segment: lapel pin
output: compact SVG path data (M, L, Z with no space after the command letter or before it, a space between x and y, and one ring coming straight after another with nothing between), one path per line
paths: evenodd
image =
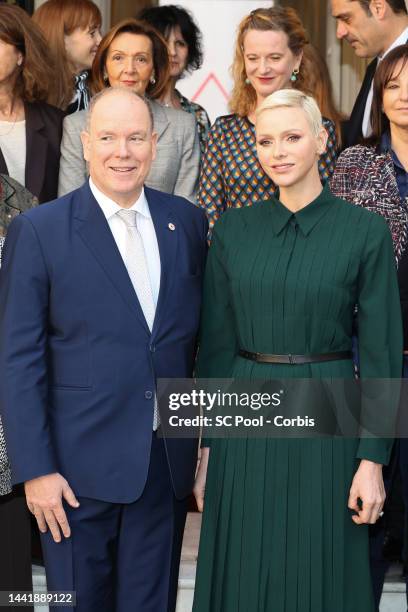
M174 224L173 223L169 223L168 226L168 228L172 231L174 231L176 229Z

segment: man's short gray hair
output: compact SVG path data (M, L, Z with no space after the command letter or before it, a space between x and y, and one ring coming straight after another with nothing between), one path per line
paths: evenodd
M120 93L132 96L142 101L145 105L148 111L151 125L151 133L154 129L154 118L152 109L149 100L145 97L131 90L120 87L109 87L104 89L92 97L87 111L86 131L89 133L90 129L91 119L93 111L97 103L103 98L109 95L114 95Z
M314 135L318 136L323 126L322 123L322 115L316 102L313 98L298 90L294 89L283 89L274 92L266 98L256 112L257 119L261 113L267 110L284 107L293 108L301 108L305 113L309 124Z

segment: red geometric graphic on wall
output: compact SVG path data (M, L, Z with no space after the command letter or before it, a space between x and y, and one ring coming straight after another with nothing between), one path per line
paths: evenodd
M197 101L200 96L204 93L206 89L211 88L211 89L215 86L221 93L228 102L229 95L215 74L211 71L192 97L192 101Z

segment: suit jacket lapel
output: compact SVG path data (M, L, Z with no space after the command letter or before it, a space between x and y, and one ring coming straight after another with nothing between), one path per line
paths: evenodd
M356 100L348 123L348 127L346 137L346 147L357 143L360 139L362 135L362 126L366 103L367 99L377 66L377 58L375 58L367 67L363 82Z
M26 155L25 186L29 191L38 197L40 197L44 182L46 167L47 149L48 145L46 136L42 132L45 127L42 117L37 107L32 104L25 104L26 132Z
M8 169L2 152L0 148L0 174L8 175Z
M100 207L94 197L87 182L77 193L74 216L77 220L77 229L83 241L93 254L120 295L129 307L131 311L145 328L148 334L150 334L143 312L130 279L128 273L106 219Z
M145 193L149 206L155 230L159 248L161 267L160 288L152 334L156 333L160 325L161 319L166 310L165 306L168 294L174 281L175 267L176 258L178 247L179 233L178 220L174 212L167 204L166 197L159 197L155 191L145 187Z
M169 120L167 115L163 106L151 99L149 102L153 114L154 120L154 130L158 136L159 141L163 134L169 126Z

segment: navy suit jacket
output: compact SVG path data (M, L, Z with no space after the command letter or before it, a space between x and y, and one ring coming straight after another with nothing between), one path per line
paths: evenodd
M122 504L134 501L141 495L147 478L152 432L155 382L157 378L191 377L194 362L206 251L207 222L203 212L185 199L145 188L159 246L161 265L160 291L153 329L150 333L126 269L104 215L86 182L83 187L55 201L18 216L9 227L0 274L0 411L3 419L14 484L57 471L68 480L76 495ZM166 440L166 447L175 495L181 499L191 491L196 463L197 442L193 440Z

